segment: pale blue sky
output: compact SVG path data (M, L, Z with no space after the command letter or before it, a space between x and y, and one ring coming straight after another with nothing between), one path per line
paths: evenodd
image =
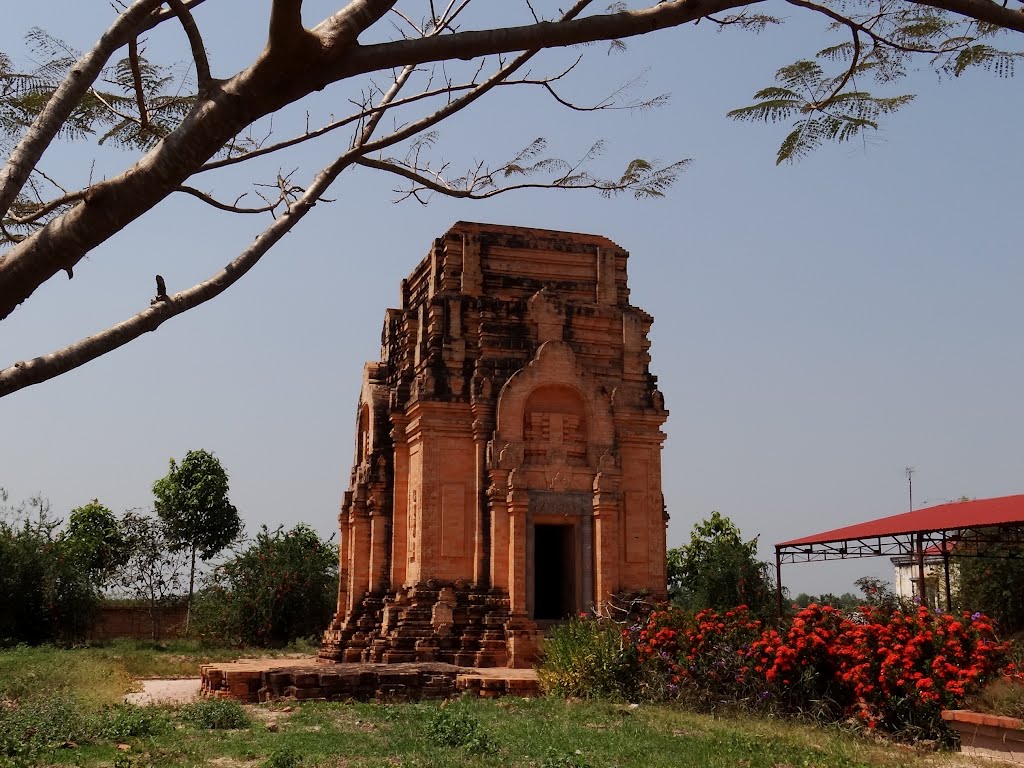
M821 25L786 6L789 25L756 36L699 25L632 41L628 53L608 56L603 46L590 46L574 92L594 95L647 69L647 93L671 92L670 105L652 112L581 115L558 111L538 94L496 93L441 130L438 148L463 168L473 157L503 159L539 135L566 157L602 137L609 143L602 168L611 175L633 157L694 160L664 200L603 199L587 193L523 193L480 202L392 203L392 182L362 169L344 175L323 204L228 294L83 369L0 400L0 482L17 499L42 491L60 514L96 496L115 511L151 505L150 484L165 473L168 458L200 446L217 453L231 476L232 496L250 529L306 521L325 534L333 532L352 457L354 411L363 361L377 358L384 310L398 301L398 283L455 220L473 220L605 234L630 251L631 301L654 315L652 362L671 413L664 459L670 546L683 543L692 524L716 508L761 542L766 559L776 541L906 510L905 465L914 465L916 501L1020 493L1024 440L1022 326L1019 186L1023 168L1021 81L978 74L943 81L925 68L897 88L920 96L865 143L827 147L795 166L775 168L773 155L787 128L733 123L723 116L770 82L775 69L828 44ZM74 281L56 278L0 326L0 364L38 355L126 317L149 301L158 271L173 292L207 275L249 242L267 220L212 212L193 200L175 198L104 246L76 269ZM82 49L91 45L112 13L105 0L50 0L5 9L0 49L24 62L21 33L38 24ZM269 2L234 3L210 0L195 14L207 38L215 74L229 75L260 49ZM891 576L888 560L788 566L783 579L794 592L846 591L858 575ZM298 167L300 180L348 139L341 135L251 171L202 180L201 186L233 198L244 182ZM55 150L43 163L49 173L80 179L122 168L127 155L82 143ZM336 87L311 101L312 120L343 114L350 91ZM148 42L152 55L185 61L179 31L170 26ZM310 24L336 7L328 0L308 1L305 19ZM513 5L479 0L484 19ZM274 123L282 137L303 115Z

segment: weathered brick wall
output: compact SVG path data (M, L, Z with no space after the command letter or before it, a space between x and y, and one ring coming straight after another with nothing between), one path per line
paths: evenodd
M89 634L89 639L95 641L121 638L140 639L151 639L153 635L153 626L154 620L147 608L134 606L108 606L101 607L97 620ZM156 618L159 639L175 638L183 635L186 612L186 606L173 606L157 609Z

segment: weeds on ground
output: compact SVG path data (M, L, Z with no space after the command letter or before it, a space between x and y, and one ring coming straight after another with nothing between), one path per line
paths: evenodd
M181 709L181 719L199 729L214 730L241 729L248 728L252 722L246 710L237 702L220 698L210 698L197 701Z
M120 704L106 710L99 716L99 723L95 731L98 736L111 741L124 742L133 738L155 736L165 733L173 728L173 722L166 710L150 706L144 707L128 704Z
M575 618L563 624L555 626L543 646L544 656L538 672L541 685L545 691L556 695L583 698L628 698L634 693L641 671L635 651L623 642L622 627L608 620Z
M1014 679L1000 679L992 682L984 690L967 700L966 708L982 712L1024 719L1024 680Z
M498 745L482 726L479 720L463 707L456 705L438 709L428 722L426 730L429 739L436 744L447 747L462 749L473 754L495 754L498 750Z

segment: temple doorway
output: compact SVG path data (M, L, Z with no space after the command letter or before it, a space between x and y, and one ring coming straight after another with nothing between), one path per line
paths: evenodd
M576 611L575 599L576 587L575 547L574 526L570 524L536 524L534 528L534 614L533 618L538 621L557 621L567 618Z

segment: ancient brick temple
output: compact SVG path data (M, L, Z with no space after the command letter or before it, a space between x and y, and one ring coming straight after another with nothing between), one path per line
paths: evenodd
M658 598L665 596L665 513L661 489L661 449L667 412L648 366L651 316L629 304L626 251L600 236L460 222L444 234L401 286L401 308L387 310L382 335L382 360L366 364L358 410L354 469L340 512L340 579L337 614L325 634L319 657L332 661L441 661L474 666L524 666L535 658L539 631L549 622L601 607L612 595L645 591Z

